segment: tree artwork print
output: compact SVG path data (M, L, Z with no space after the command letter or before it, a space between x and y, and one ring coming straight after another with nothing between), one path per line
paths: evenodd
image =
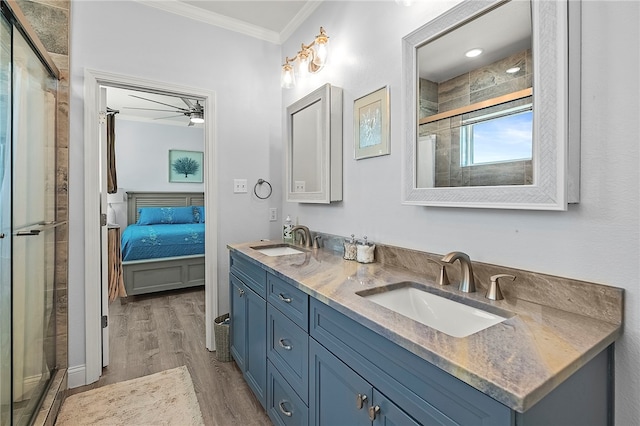
M203 152L197 151L169 150L169 182L180 183L203 183Z
M178 159L172 164L173 170L177 173L183 174L186 179L190 174L195 174L199 169L199 164L194 160L187 157L183 157Z

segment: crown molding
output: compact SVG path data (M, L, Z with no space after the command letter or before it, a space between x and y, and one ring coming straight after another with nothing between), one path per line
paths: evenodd
M323 1L324 0L318 0L316 1L307 1L303 7L294 17L281 32L279 35L279 44L281 44L288 39L295 30L312 14Z
M232 18L212 12L175 0L165 0L161 1L153 0L133 0L139 3L188 18L247 35L276 44L281 44L281 37L279 33Z
M138 3L171 13L243 34L269 42L276 44L281 44L288 39L291 35L317 8L324 0L307 1L303 7L286 26L280 33L233 18L205 10L177 0L133 0Z

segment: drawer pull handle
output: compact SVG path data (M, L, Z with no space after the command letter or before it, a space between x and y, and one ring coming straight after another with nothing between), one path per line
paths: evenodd
M380 412L380 407L376 405L377 406L373 406L369 407L369 417L371 421L374 421L376 419L376 415Z
M292 350L292 345L287 345L285 344L285 340L284 338L280 338L279 341L279 345L283 348L288 351Z
M239 295L239 297L242 297L244 295L245 291L242 289L238 289Z
M364 405L364 402L368 400L367 395L359 394L357 394L356 402L356 406L358 410L362 409Z
M293 413L292 411L287 411L285 407L284 408L284 403L288 401L285 400L283 400L279 402L279 406L280 410L285 416L290 417L294 414Z
M291 303L292 301L292 299L284 296L282 293L278 293L280 294L278 295L280 300L285 302L287 303Z

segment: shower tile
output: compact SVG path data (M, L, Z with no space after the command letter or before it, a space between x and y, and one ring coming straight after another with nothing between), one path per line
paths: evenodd
M469 75L466 73L441 83L438 87L438 102L441 104L446 103L454 99L464 97L468 98L470 90L469 81ZM440 112L445 111L441 109Z
M19 6L48 52L63 54L68 54L69 11L64 9L27 0L16 0Z

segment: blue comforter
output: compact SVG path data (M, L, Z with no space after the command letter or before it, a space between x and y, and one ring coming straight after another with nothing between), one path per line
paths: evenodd
M190 223L188 224L177 224L129 225L122 234L122 251L123 261L191 255L204 254L205 223Z

